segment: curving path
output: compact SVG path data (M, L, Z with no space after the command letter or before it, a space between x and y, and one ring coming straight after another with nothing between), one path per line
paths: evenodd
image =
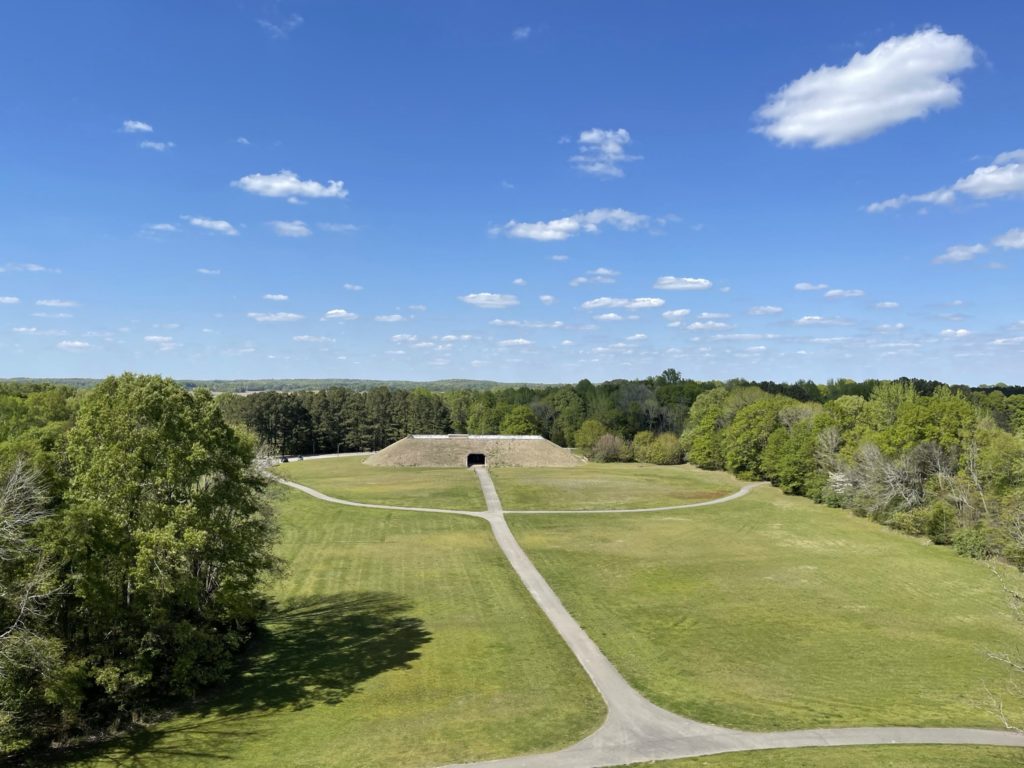
M477 466L476 471L487 506L487 512L477 512L357 503L334 498L308 487L274 476L277 481L328 502L367 508L458 514L487 519L497 542L524 585L581 664L607 705L607 716L599 730L568 748L553 752L471 763L451 764L445 768L608 768L627 764L753 750L806 747L902 744L967 744L1024 747L1024 734L1008 731L961 728L864 727L772 732L747 732L696 722L656 706L632 687L573 618L518 543L507 524L498 494L487 469ZM743 496L760 483L752 483L728 497L678 506L628 510L599 510L586 513L664 511L720 504ZM574 513L578 511L550 511L541 514Z

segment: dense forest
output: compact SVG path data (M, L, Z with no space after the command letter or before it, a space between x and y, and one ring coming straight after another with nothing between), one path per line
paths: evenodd
M779 384L774 382L702 382L684 379L672 369L650 379L569 385L437 393L379 388L362 391L334 388L294 393L264 392L249 396L223 395L217 401L228 422L246 426L268 454L295 454L377 450L410 433L541 434L562 446L574 446L594 461L690 462L702 468L728 470L743 478L767 480L786 491L845 508L907 533L926 536L971 557L999 556L1024 568L1024 396L1018 387L951 387L935 381L916 380Z

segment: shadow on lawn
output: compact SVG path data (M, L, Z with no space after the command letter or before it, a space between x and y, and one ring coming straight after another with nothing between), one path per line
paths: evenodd
M117 766L157 766L165 759L178 766L201 760L230 761L238 740L258 738L264 729L263 719L275 711L304 709L319 703L336 705L357 691L360 684L386 671L406 668L420 656L419 648L432 639L421 620L408 615L412 606L397 596L386 593L358 593L288 602L272 613L250 647L234 677L182 712L185 722L170 722L134 732L107 743L69 751L54 760L44 759L31 765L50 765L94 759Z

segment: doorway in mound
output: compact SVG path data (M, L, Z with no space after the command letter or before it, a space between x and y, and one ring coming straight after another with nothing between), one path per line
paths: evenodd
M475 466L485 466L485 455L481 453L472 453L467 456L467 467L471 468Z

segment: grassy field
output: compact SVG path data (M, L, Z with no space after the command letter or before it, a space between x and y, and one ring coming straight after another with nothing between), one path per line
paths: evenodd
M1013 620L998 581L987 566L848 514L761 487L742 499L723 505L670 512L623 515L509 515L512 530L563 601L629 681L663 707L706 722L757 730L850 725L922 725L1002 727L988 707L988 692L1006 690L1006 669L986 657L986 652L1017 650L1024 628Z
M743 485L727 473L702 471L689 465L663 466L636 464L603 464L592 463L570 468L492 468L491 473L505 510L565 510L632 509L679 505L721 497L737 490Z
M652 768L849 768L854 767L881 768L1019 768L1024 762L1024 749L975 746L901 746L840 747L775 750L727 754L645 764Z
M475 473L462 468L423 468L377 467L363 464L364 457L355 456L291 462L277 466L274 471L286 478L314 488L326 494L351 501L392 505L478 511L486 508Z
M174 767L195 766L311 766L409 767L502 756L569 745L599 726L605 708L586 676L506 564L484 521L452 515L364 510L321 502L285 488L273 489L284 527L283 551L292 572L276 591L278 611L251 654L244 674L194 709L140 734L71 761L77 765Z

